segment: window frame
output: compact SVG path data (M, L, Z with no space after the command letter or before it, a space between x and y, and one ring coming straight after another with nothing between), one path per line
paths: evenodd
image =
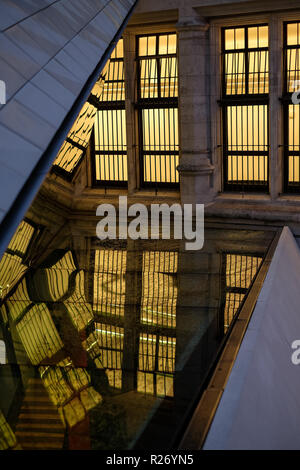
M178 150L174 151L144 150L143 141L144 137L143 132L143 109L177 109L178 114L178 97L161 97L161 89L160 58L175 57L177 60L177 84L178 82L178 38L176 32L172 30L165 32L138 34L136 36L136 61L137 65L136 70L136 100L135 107L137 114L138 153L139 155L139 183L141 188L157 188L174 190L178 191L180 183L179 173L178 176L179 182L166 182L144 181L144 156L148 155L167 156L179 156L179 144L178 146ZM154 98L141 98L141 85L140 62L142 60L148 59L150 58L156 60L157 66L157 75L158 97ZM172 54L159 54L159 36L171 35L169 34L176 34L177 48L176 53ZM139 56L139 39L142 37L156 37L156 55Z
M299 150L289 150L289 106L293 104L291 99L293 92L288 91L288 76L287 53L288 49L300 49L300 44L288 45L287 25L300 23L300 18L297 20L283 21L283 91L281 99L283 111L283 141L284 139L283 148L283 188L285 193L300 193L300 181L297 183L289 182L289 156L299 156L299 166L300 164L300 144L299 146ZM300 169L299 171L299 179L300 177Z
M115 151L113 150L96 150L95 139L95 128L97 121L97 115L96 115L90 141L91 166L92 180L92 187L98 187L111 188L115 187L126 188L128 187L128 173L127 176L127 180L107 180L102 179L100 180L96 178L96 155L128 155L127 149ZM125 101L126 97L125 74L125 61L124 42L124 38L119 38L123 40L123 57L110 57L109 62L112 63L123 62L124 100L101 101L93 98L91 95L89 99L96 108L96 113L100 111L110 111L125 110L125 135L127 130ZM105 80L105 83L119 82L121 80ZM128 170L128 162L127 164L127 172ZM126 146L127 148L127 141Z
M260 51L269 51L269 47L258 47L256 48L248 47L248 28L270 26L265 22L261 23L238 24L221 27L221 98L218 103L221 107L222 129L222 145L223 185L224 191L233 192L248 192L269 193L270 179L270 143L269 120L269 85L268 88L268 93L249 93L249 52ZM267 105L267 118L266 139L268 150L266 151L261 150L255 151L248 150L236 151L229 150L228 145L227 131L228 127L227 110L230 106L234 107L243 106L258 106L261 105ZM228 158L230 155L245 156L252 156L267 156L267 180L259 185L257 182L251 183L251 180L239 183L230 183L228 180ZM225 58L227 53L236 53L240 52L245 54L245 93L241 94L226 94L226 81ZM244 48L230 49L225 49L225 31L230 29L244 29ZM269 80L269 69L268 71L268 82Z

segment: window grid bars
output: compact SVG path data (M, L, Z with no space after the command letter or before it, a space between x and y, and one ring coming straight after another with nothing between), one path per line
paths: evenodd
M300 21L284 22L284 89L282 98L283 108L284 134L283 155L284 153L284 191L290 193L300 193L300 144L299 140L300 128L300 121L299 104L293 104L292 99L293 92L300 88Z
M168 42L173 33L164 33L156 34L137 36L137 98L139 142L140 172L140 183L142 187L162 187L177 188L179 183L179 176L177 169L179 162L178 121L178 75L176 50L172 53L160 53L160 44L161 38L167 38L166 52L170 52ZM145 54L140 54L140 40L147 41ZM150 48L149 44L151 40L155 42L155 50L149 52Z
M222 29L222 99L220 103L222 107L223 131L223 165L224 189L231 191L247 191L267 192L269 183L269 140L268 117L268 80L269 74L267 68L268 60L267 55L269 47L259 47L260 41L260 29L267 25L250 25ZM249 47L249 41L248 32L249 28L257 28L257 47ZM225 35L228 30L233 31L234 39L234 47L226 49ZM236 47L236 30L244 31L243 47ZM234 58L231 62L232 71L229 76L235 77L228 86L228 65L230 54ZM242 67L240 67L239 62L241 54L243 58ZM263 57L263 64L260 62Z

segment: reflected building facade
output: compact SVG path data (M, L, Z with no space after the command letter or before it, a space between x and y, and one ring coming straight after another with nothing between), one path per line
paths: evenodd
M287 1L284 12L281 2L268 1L264 7L256 2L221 2L166 2L141 0L88 97L57 153L51 169L0 261L0 290L1 294L0 339L4 345L0 368L0 449L164 449L176 447L258 273L274 235L274 219L278 225L291 221L297 234L300 181L299 106L293 102L294 84L300 80L300 13ZM207 203L204 248L199 251L184 251L184 240L138 240L100 241L95 238L96 208L101 202L117 205L120 194L128 196L128 203ZM238 223L230 228L225 218Z

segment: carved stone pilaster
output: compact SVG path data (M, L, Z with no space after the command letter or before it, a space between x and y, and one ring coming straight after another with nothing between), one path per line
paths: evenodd
M212 179L215 167L211 164L210 139L209 81L209 52L208 31L209 25L203 18L198 15L192 7L185 5L179 12L179 19L177 24L179 59L179 104L180 148L180 162L178 168L180 174L182 203L205 203L210 202L215 198L212 186Z

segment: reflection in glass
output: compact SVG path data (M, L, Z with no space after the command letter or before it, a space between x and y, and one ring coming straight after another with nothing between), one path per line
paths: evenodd
M77 236L68 240L68 232L62 248L59 240L58 247L39 260L40 244L34 238L28 255L30 260L36 260L7 294L1 307L1 328L5 325L6 341L6 364L0 365L1 372L12 366L12 377L19 381L24 389L24 395L15 395L20 406L14 424L7 413L2 413L22 448L45 448L80 447L83 441L93 448L124 449L131 446L144 448L148 444L170 446L183 425L186 414L192 402L199 394L202 383L218 352L222 341L236 316L259 268L265 251L272 239L272 233L220 230L206 231L206 247L199 252L185 252L179 242L174 240L156 240L115 243L100 242L90 237L80 244ZM1 397L10 389L0 372ZM17 445L13 435L9 435L10 447ZM0 421L0 443L3 434ZM28 426L29 415L32 423Z
M233 320L246 294L259 268L262 261L262 257L248 255L228 254L225 255L226 285L224 316L224 332L225 334Z

